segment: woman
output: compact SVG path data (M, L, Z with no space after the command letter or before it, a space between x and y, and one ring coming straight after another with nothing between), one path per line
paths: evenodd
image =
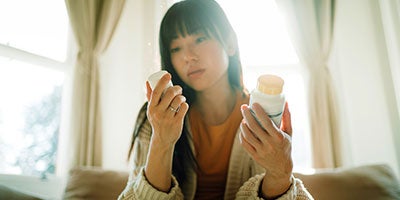
M286 104L280 129L274 125L260 106L255 104L253 110L260 123L255 120L248 107L249 95L243 86L241 65L236 35L220 6L213 0L186 0L174 4L166 13L161 23L159 40L162 66L169 74L164 75L153 89L146 82L148 103L143 106L138 116L131 147L134 158L134 169L120 199L235 199L254 198L277 199L313 199L299 180L292 176L293 165L291 157L291 127L290 114ZM171 79L174 85L163 91Z

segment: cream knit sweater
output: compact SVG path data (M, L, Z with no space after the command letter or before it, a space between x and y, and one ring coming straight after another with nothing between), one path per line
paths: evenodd
M146 121L135 141L133 154L134 166L132 170L126 187L119 197L118 200L154 200L152 199L169 200L194 199L196 188L196 172L192 170L187 175L188 179L184 185L180 186L174 176L172 177L173 183L172 187L169 193L165 193L158 190L151 186L144 175L144 164L145 166L151 135L151 127L150 122ZM264 170L257 164L256 164L240 145L238 137L236 136L232 149L229 165L228 174L224 199L228 200L235 199L263 199L258 196L261 181L264 176ZM302 200L314 199L305 188L302 181L292 176L292 185L286 194L282 195L278 200L287 200L291 199ZM145 113L141 113L140 116L144 117ZM237 132L239 135L240 129ZM193 144L190 145L194 148Z

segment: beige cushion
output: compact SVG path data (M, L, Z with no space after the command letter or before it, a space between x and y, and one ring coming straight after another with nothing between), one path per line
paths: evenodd
M339 169L321 172L311 175L307 175L295 173L296 177L301 179L308 191L312 194L315 199L322 200L353 200L357 199L368 200L386 200L400 199L400 186L391 169L386 165L367 165L369 166L364 166L346 169Z
M105 200L116 199L125 187L128 180L128 172L120 172L108 170L103 170L99 168L87 167L81 167L79 168L75 168L71 170L63 198L67 200L93 199L100 200Z
M296 177L301 179L305 186L315 199L322 200L356 200L360 199L365 200L386 200L400 199L400 186L391 169L386 165L370 165L353 168L321 171L315 174L309 175L295 173ZM70 175L64 196L64 199L70 200L91 199L95 199L99 200L106 199L116 199L125 187L128 179L128 173L114 171L104 170L97 168L75 168L70 171Z

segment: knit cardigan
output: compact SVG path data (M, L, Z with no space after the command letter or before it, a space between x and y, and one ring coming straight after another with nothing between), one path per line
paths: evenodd
M137 137L134 144L133 160L134 164L125 188L118 198L120 200L142 200L146 199L173 200L190 200L194 199L196 190L197 176L195 170L190 170L187 174L187 180L184 185L179 185L175 177L172 175L172 189L167 193L155 189L147 180L144 174L144 165L145 165L150 142L152 129L150 123L146 120ZM225 200L238 199L263 199L259 197L259 190L261 182L265 174L264 169L260 166L248 155L240 144L238 136L240 132L240 127L237 132L231 152L225 192L224 197ZM301 180L297 179L292 174L292 185L286 193L278 198L280 200L308 200L313 198L305 188ZM144 117L147 113L141 112L138 117ZM194 149L193 141L191 142L192 151ZM190 132L190 127L187 128Z

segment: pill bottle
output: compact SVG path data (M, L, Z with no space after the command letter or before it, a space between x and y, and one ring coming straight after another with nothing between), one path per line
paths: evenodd
M168 73L167 71L163 70L156 72L152 74L148 77L148 81L153 91L158 82L161 78L164 75ZM173 86L171 79L165 88L164 91L169 87Z
M260 76L257 81L257 86L250 94L250 108L252 108L254 103L259 103L264 110L272 120L277 127L280 128L281 120L285 104L285 96L282 91L283 90L284 80L278 76L269 74L265 74Z

